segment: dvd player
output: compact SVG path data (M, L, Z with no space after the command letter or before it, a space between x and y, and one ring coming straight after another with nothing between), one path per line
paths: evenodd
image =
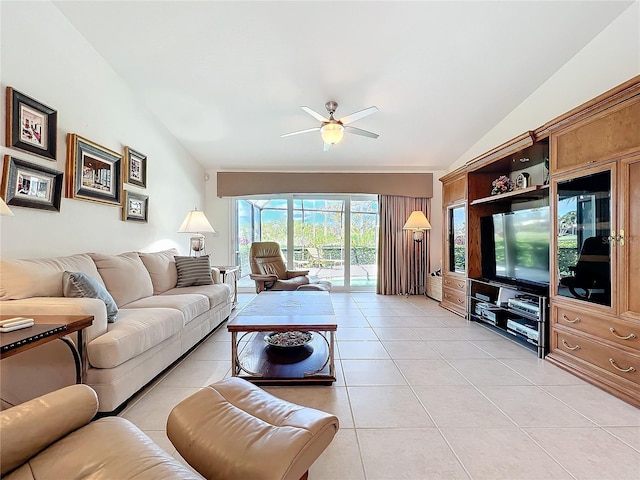
M508 307L517 310L530 314L537 316L539 315L540 311L539 305L530 301L513 298L508 300Z
M507 330L509 333L522 335L527 338L528 341L537 345L539 344L539 333L537 329L532 326L524 324L512 319L507 319Z

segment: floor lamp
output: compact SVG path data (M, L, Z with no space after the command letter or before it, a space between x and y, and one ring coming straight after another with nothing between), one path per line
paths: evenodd
M420 267L418 263L418 249L424 237L424 230L431 230L431 226L423 211L413 211L403 227L403 230L408 230L413 232L414 248L414 270L411 276L413 285L413 290L414 294L418 294L418 292L420 285L418 277L420 271ZM407 291L407 296L410 294Z

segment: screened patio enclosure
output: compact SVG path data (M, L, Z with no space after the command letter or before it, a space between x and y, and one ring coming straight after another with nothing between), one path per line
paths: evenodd
M312 278L331 281L336 290L375 290L377 275L376 261L378 238L378 203L376 195L288 195L236 198L236 263L241 269L240 288L254 288L254 283L250 280L249 251L252 241L274 241L279 244L289 269L306 269Z

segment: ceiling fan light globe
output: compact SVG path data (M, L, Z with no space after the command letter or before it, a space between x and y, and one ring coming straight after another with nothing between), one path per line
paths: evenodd
M324 125L321 129L321 136L324 142L328 144L332 145L336 144L341 141L344 135L344 128L341 124L337 123L328 123Z

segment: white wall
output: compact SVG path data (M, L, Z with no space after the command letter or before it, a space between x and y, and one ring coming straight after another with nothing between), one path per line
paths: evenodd
M636 1L616 19L513 111L466 152L449 168L450 172L468 161L529 130L533 130L580 105L640 74L640 2Z
M430 203L429 221L430 221L432 228L429 233L429 273L442 268L442 239L443 235L442 194L442 184L438 179L446 173L445 171L433 171L433 196Z
M235 264L234 240L235 232L234 207L234 201L230 198L221 198L217 197L217 184L216 171L209 171L207 174L209 179L206 183L207 213L209 219L216 232L215 237L206 240L211 247L207 249L211 256L212 263L216 265L230 265Z
M129 250L156 250L175 245L185 254L188 250L188 235L176 232L187 212L195 207L204 208L205 186L203 169L144 107L110 67L67 21L54 5L48 2L0 2L1 28L0 82L3 98L7 85L57 110L58 114L57 161L53 162L41 157L2 146L0 153L63 171L65 167L67 132L76 133L112 150L123 152L126 144L148 156L148 188L125 187L150 197L149 221L146 225L121 221L121 207L63 198L60 213L21 207L12 207L15 217L1 217L0 252L6 258L28 258L61 255L90 251L117 253ZM2 101L0 130L5 133L6 105Z

